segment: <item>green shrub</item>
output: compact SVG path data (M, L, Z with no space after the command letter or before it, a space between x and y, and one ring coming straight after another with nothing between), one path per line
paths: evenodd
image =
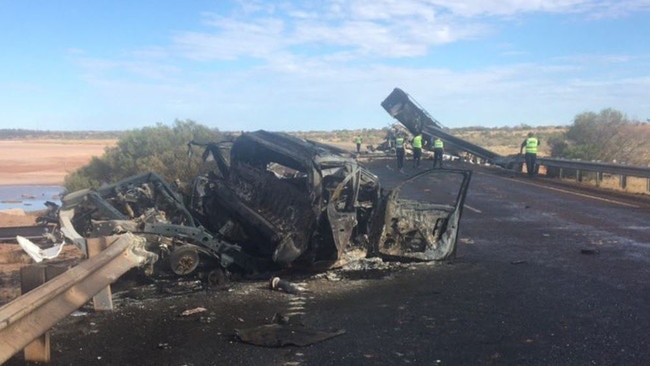
M90 163L66 176L64 183L65 188L69 191L73 191L85 188L97 188L104 184L113 183L133 175L149 172L154 172L160 175L169 182L178 179L183 182L188 182L200 173L201 162L200 153L189 156L187 143L192 140L203 142L217 141L222 138L222 134L216 129L211 129L189 120L181 121L177 120L172 127L160 124L154 127L147 127L125 132L118 141L116 146L107 149L102 157L92 159Z

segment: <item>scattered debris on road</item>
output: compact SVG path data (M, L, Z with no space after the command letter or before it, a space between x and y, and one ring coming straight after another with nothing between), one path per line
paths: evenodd
M207 309L203 307L197 307L195 308L186 310L181 313L180 316L184 317L195 314L200 313L207 311Z
M283 291L292 294L297 294L306 290L302 287L285 280L283 280L278 277L272 277L269 282L270 287L272 290Z
M311 329L300 323L291 322L283 317L274 315L274 323L249 328L239 329L235 329L235 338L242 342L265 347L281 347L293 345L302 347L324 341L337 336L345 334L346 330L323 330Z

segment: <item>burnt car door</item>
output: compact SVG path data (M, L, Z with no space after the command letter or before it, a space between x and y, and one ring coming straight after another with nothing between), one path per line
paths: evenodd
M472 172L467 170L443 169L422 172L400 183L385 196L377 210L372 231L371 254L388 258L422 260L444 260L455 256L460 221L471 177Z

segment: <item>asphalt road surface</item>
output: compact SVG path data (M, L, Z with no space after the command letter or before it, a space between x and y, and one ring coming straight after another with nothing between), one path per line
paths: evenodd
M160 294L156 285L141 286L116 295L117 310L111 313L82 312L65 320L52 331L52 365L650 365L650 204L641 198L597 194L549 184L546 180L515 177L500 170L472 167L475 171L463 215L456 260L446 263L392 265L388 268L336 271L326 274L280 274L283 278L306 287L304 293L292 294L269 290L266 280L233 282L227 290L204 290L175 295ZM346 332L310 346L262 347L241 342L234 337L235 330L269 324L278 312L310 329ZM389 187L414 172L409 168L404 176L386 167L387 162L379 160L367 163ZM182 311L204 307L206 311L183 317ZM7 364L24 364L19 354Z

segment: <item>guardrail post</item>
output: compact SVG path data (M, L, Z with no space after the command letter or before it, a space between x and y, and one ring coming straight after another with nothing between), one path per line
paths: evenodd
M112 293L110 285L103 289L94 296L93 297L93 306L95 311L113 311ZM90 238L86 240L86 244L88 253L88 259L100 253L110 245L117 238L113 237L100 237L98 238Z
M130 269L147 265L152 265L159 258L155 253L149 252L145 249L146 239L127 233L116 237L118 240L113 241L100 253L72 267L55 278L20 296L9 303L0 307L0 364L2 364L14 355L24 349L35 339L44 334L58 322L89 301L93 296L116 280Z
M549 170L557 171L560 179L574 179L574 173L576 182L581 183L585 181L585 177L589 179L594 174L596 178L596 184L602 186L606 179L619 179L617 190L622 188L626 190L630 188L629 182L627 181L628 177L640 178L647 180L645 191L650 192L650 165L646 166L634 166L623 164L592 162L547 158L541 157L539 160L541 164L546 166ZM554 177L553 175L548 177Z
M20 272L21 284L21 293L24 294L39 286L66 271L68 267L39 264L26 266L21 268ZM51 361L50 333L48 330L29 344L24 349L24 355L25 361L32 362L43 362L47 363Z

